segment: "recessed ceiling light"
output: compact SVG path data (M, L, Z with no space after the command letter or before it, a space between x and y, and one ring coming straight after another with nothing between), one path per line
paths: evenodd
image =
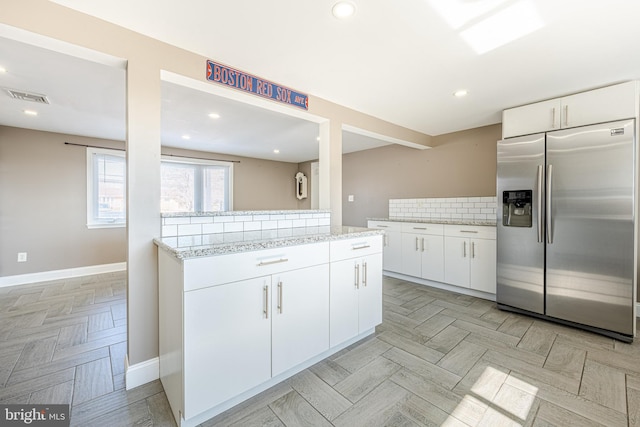
M342 19L346 19L354 15L356 10L355 4L349 1L341 1L333 5L332 12L335 18Z
M37 116L38 114L38 112L34 110L23 110L24 114L32 116Z
M0 75L1 73L5 73L7 72L6 68L5 68L1 66L0 67Z
M190 139L190 135L184 134L186 135L182 135L182 139L188 140Z
M278 149L274 149L273 152L277 154L281 151Z
M456 97L460 98L466 96L468 93L468 91L464 89L460 89L462 90L458 90L452 94Z
M216 113L210 113L208 116L213 119L217 119L220 118L220 115Z

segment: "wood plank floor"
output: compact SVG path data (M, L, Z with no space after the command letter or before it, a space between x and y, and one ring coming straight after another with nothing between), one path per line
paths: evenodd
M384 286L384 322L371 337L357 343L203 424L205 426L599 426L640 426L640 343L626 344L586 332L498 310L492 302L385 277ZM125 276L122 272L0 289L0 403L70 403L72 426L175 426L161 383L155 381L132 390L124 391L124 356L126 352Z

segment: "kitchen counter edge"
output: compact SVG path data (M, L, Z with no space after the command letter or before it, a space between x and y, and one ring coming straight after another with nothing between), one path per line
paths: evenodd
M461 220L456 219L452 220L440 219L409 218L408 218L367 218L368 221L394 222L415 223L447 224L452 225L463 225L486 226L496 226L496 220Z
M159 238L155 238L154 243L160 248L168 252L178 259L183 260L193 258L222 255L283 247L317 243L330 241L364 237L381 235L385 234L383 230L363 228L359 227L345 227L332 228L329 233L269 239L207 245L186 247L175 247L164 242Z

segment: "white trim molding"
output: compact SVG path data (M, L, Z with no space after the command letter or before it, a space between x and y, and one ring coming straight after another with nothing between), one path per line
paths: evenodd
M127 269L127 262L121 262L119 263L105 264L50 271L41 272L10 276L0 277L0 287L5 287L53 280L66 279L104 273L123 271Z
M159 365L159 356L133 365L129 365L128 355L125 355L125 382L126 390L128 390L158 379L160 378Z

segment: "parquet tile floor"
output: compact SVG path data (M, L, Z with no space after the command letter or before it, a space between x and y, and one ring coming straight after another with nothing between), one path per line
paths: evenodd
M345 349L203 424L203 426L550 426L640 426L640 343L626 344L594 334L498 310L493 302L385 277L384 284L384 321L372 336ZM69 403L72 408L72 426L175 426L159 380L125 392L124 388L124 355L126 351L125 281L123 272L0 289L0 403Z

